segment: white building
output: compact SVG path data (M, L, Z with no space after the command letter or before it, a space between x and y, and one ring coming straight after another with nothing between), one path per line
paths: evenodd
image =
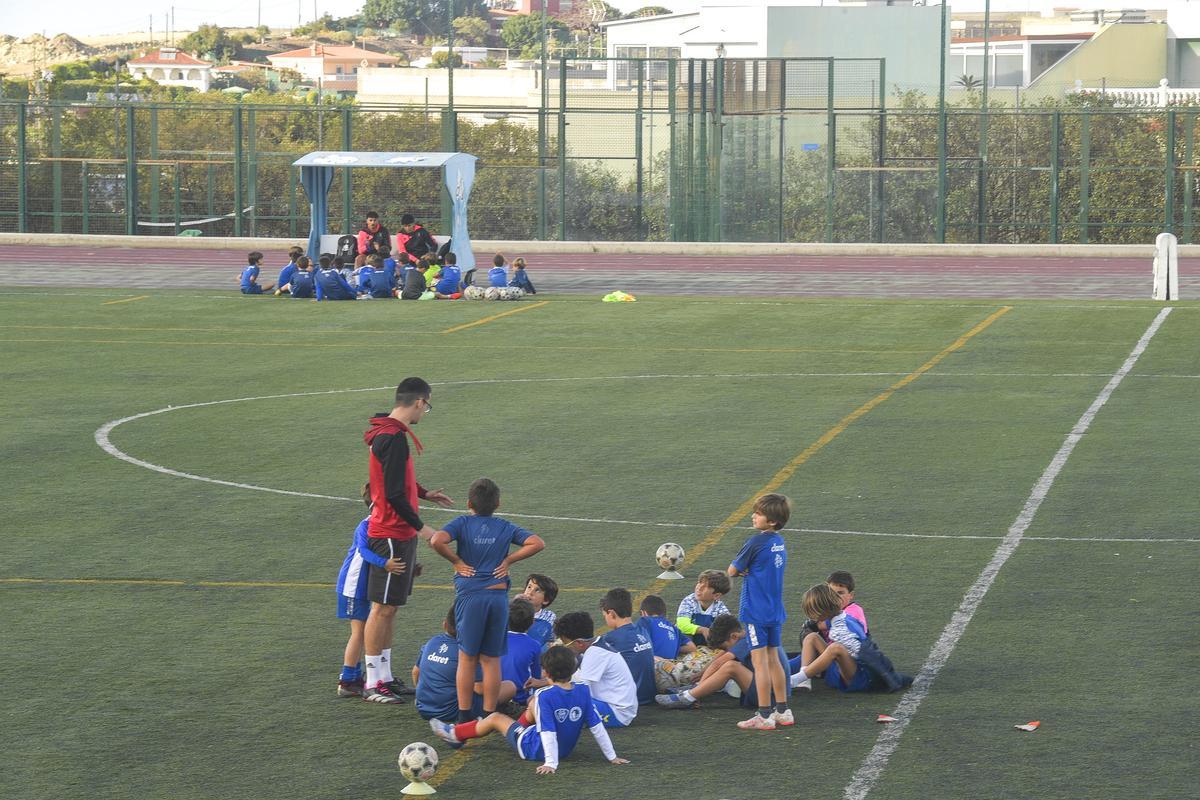
M174 48L162 48L127 62L126 68L134 79L146 78L167 86L181 86L191 88L204 92L210 88L212 64L201 60Z
M324 89L342 92L356 91L359 70L363 68L394 67L400 60L394 56L349 46L330 45L313 42L311 46L267 56L273 68L293 70L298 73L307 81Z

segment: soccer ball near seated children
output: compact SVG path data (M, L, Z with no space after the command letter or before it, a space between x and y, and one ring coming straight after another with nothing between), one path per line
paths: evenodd
M502 290L502 299L511 301L514 300L519 300L524 295L524 291L519 287L504 287Z
M669 542L660 545L656 553L656 560L664 572L657 577L661 579L680 579L684 577L676 571L683 561L685 556L685 550L678 544Z
M412 783L404 788L403 792L407 794L428 794L434 791L424 783L436 773L439 761L437 753L433 747L423 742L415 742L403 748L398 757L398 765L402 775Z
M487 287L484 291L484 298L487 300L500 300L500 287Z
M476 286L472 285L465 288L463 292L463 298L467 300L480 300L484 299L485 290L484 287Z

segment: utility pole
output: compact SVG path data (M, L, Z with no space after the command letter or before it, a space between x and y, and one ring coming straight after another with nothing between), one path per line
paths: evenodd
M454 103L453 80L454 71L453 54L453 37L454 33L453 24L453 0L446 0L447 8L447 66L448 70L447 83L448 107L450 114L453 115L454 111Z
M256 27L261 27L262 22L261 21L261 0L258 0L257 9L257 22Z
M175 25L175 7L171 5L170 10L170 42L173 47L174 44L174 37L176 28Z
M152 45L154 44L153 31L153 16L151 13L149 16L149 36L150 44Z

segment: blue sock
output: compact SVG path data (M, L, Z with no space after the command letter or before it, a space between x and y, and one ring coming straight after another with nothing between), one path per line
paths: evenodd
M351 681L356 680L359 676L359 668L356 666L350 666L344 665L343 664L339 681Z

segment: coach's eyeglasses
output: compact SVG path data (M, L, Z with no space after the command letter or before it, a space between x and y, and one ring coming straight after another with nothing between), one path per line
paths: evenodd
M425 406L425 412L427 413L432 411L434 406L430 403L428 399L422 398Z

